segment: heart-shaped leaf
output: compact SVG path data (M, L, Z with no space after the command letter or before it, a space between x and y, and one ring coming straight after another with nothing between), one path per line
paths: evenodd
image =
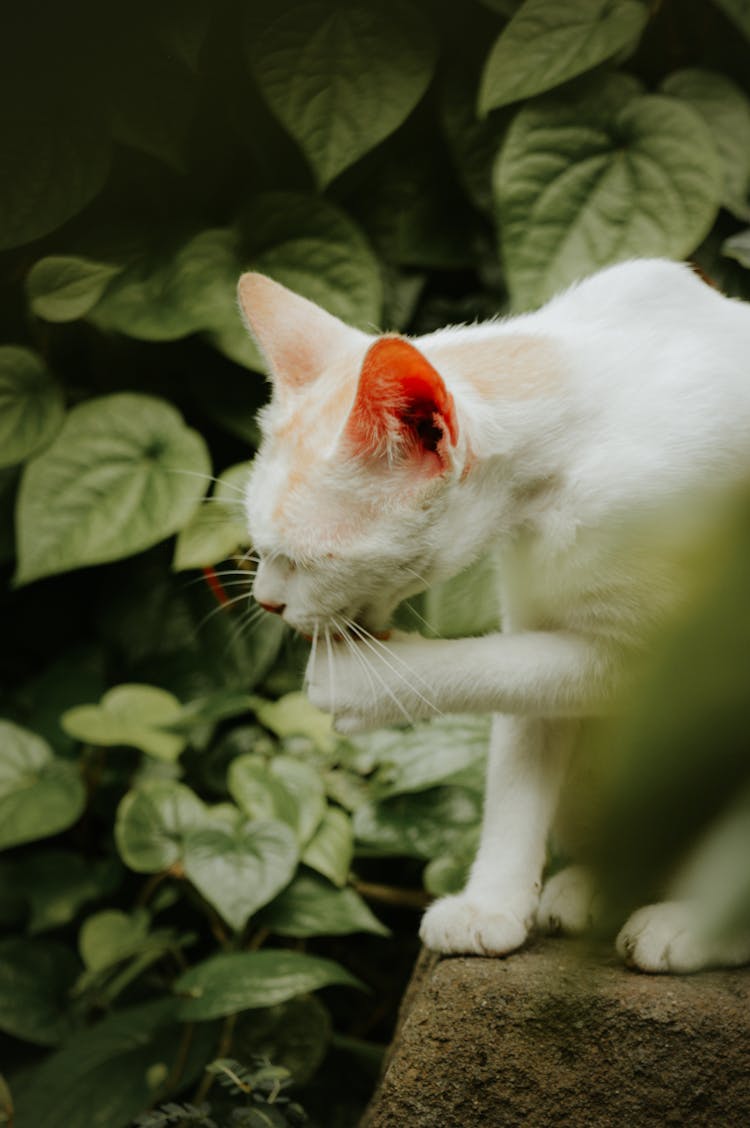
M427 89L436 63L436 43L429 23L412 3L386 0L374 6L363 0L268 0L248 6L245 45L254 76L270 108L300 145L322 187L395 130L405 120Z
M495 108L551 89L593 68L627 47L634 45L648 18L648 7L639 0L577 0L572 4L562 4L557 0L525 0L506 26L493 46L484 68L479 98L479 111L482 116Z
M253 913L266 904L292 879L297 865L298 853L296 837L290 827L283 823L274 821L243 821L238 826L222 828L215 826L194 829L186 835L184 845L184 866L186 875L204 897L236 931L240 931Z
M69 993L80 969L79 963L68 947L56 942L16 937L0 941L0 1030L19 1038L44 1046L55 1045L73 1029L74 1023L69 1004Z
M473 791L458 786L443 786L420 792L403 794L380 802L363 804L355 812L353 817L354 829L359 851L366 854L403 856L429 859L450 848L479 823L481 812L481 797Z
M138 788L127 793L119 805L115 825L115 838L120 855L128 866L137 872L153 873L165 870L183 860L187 833L208 824L209 817L205 806L190 788L174 781L156 779L143 782Z
M64 416L64 403L61 389L39 356L26 348L11 346L0 346L0 467L12 465L26 459L50 442L62 425Z
M78 819L85 805L85 789L76 765L55 756L46 741L36 734L5 720L0 720L0 849L49 836L68 828Z
M148 912L142 909L130 914L114 909L108 909L89 916L80 928L78 940L79 952L86 968L90 971L100 971L130 957L141 949L149 931L150 918Z
M101 298L111 280L121 272L122 267L77 256L49 256L38 261L32 268L25 284L32 313L51 322L65 322L81 318L92 309Z
M494 170L494 191L507 278L515 308L537 306L564 286L606 264L641 255L682 258L694 250L714 222L724 189L723 168L708 127L698 113L680 100L659 95L643 95L636 80L620 73L580 85L573 92L526 105L513 120Z
M333 730L332 716L316 708L303 691L293 691L274 701L267 701L260 698L256 699L256 716L263 725L280 738L300 735L309 737L320 751L325 754L332 754L338 746L339 740Z
M114 560L140 551L172 534L186 523L204 492L211 465L206 445L198 433L186 427L179 413L169 403L149 396L124 393L97 398L80 404L69 413L59 434L46 450L25 467L18 500L18 584L87 565Z
M361 931L384 935L389 931L372 913L361 897L351 888L337 889L321 878L310 875L299 875L289 887L281 893L262 915L262 924L280 935L302 938L329 935L343 935Z
M168 726L179 720L182 714L182 707L178 699L165 690L153 686L136 684L124 684L115 687L104 694L99 705L83 705L67 710L61 718L62 728L73 737L90 744L102 746L126 745L137 748L162 761L175 762L185 746L185 738L173 732L165 731Z
M319 774L312 766L290 756L277 756L267 762L260 756L250 754L237 757L230 766L227 783L230 792L242 810L251 818L271 817L292 826L301 845L309 841L323 818L326 807L324 786Z
M302 858L304 863L330 879L335 885L342 886L347 881L353 853L353 830L350 816L339 807L328 806L318 827L305 848Z
M363 984L342 967L331 960L296 952L267 950L254 952L241 952L216 955L191 968L176 983L175 990L183 999L178 1013L184 1021L201 1021L235 1013L250 1008L270 1006L323 987L337 984L362 988Z

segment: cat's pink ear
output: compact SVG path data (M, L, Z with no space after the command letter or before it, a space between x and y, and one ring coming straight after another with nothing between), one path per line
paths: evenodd
M365 356L354 404L345 428L345 436L351 449L358 454L370 454L418 464L432 476L450 468L458 434L454 402L440 375L420 351L402 337L382 337L372 345Z
M337 358L356 342L366 342L366 337L314 303L262 274L252 272L241 275L238 287L238 298L241 312L248 328L266 362L274 385L281 391L301 388L316 378Z

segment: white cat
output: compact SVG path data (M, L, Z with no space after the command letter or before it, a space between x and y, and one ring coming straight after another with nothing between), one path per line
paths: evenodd
M337 731L344 733L451 712L494 712L482 841L464 892L438 900L426 912L420 932L426 945L441 952L506 954L522 945L533 925L573 932L587 926L595 895L586 872L576 867L558 873L540 893L547 836L583 718L605 710L633 656L685 594L675 551L675 512L700 509L702 498L750 476L750 307L718 295L685 266L655 259L618 264L573 287L533 314L466 327L451 327L412 341L397 335L367 336L261 274L245 274L239 284L240 308L272 374L273 398L262 414L263 440L247 491L248 528L260 559L254 590L257 601L315 642L306 677L312 702L334 714ZM502 634L444 641L396 633L381 641L395 607L406 597L457 573L490 548L500 553ZM620 953L639 969L683 971L750 959L750 937L728 948L703 935L701 912L687 900L650 906L632 915L617 940Z

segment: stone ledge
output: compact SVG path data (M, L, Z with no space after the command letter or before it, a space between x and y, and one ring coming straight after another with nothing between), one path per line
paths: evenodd
M750 1124L750 972L745 970L706 972L686 977L650 976L625 970L613 955L563 940L544 940L504 960L469 957L440 958L423 951L404 1000L399 1026L380 1087L359 1128L486 1128L566 1126L573 1128L662 1128L674 1125L744 1128Z

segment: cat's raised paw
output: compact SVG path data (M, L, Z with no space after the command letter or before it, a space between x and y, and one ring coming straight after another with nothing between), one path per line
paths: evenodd
M432 950L447 954L471 954L501 956L518 949L524 942L528 934L528 927L522 916L510 910L494 911L474 902L462 893L442 898L434 903L425 913L420 928L420 936L424 944Z
M553 875L544 885L537 914L537 924L542 931L552 934L578 935L595 925L598 916L599 902L591 873L583 866L570 866Z

